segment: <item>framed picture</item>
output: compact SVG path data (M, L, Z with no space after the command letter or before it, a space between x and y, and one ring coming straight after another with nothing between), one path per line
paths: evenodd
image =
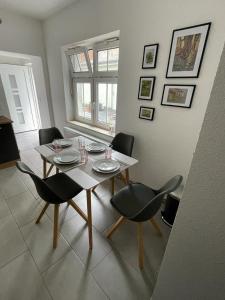
M152 121L154 117L155 108L141 106L140 109L139 113L139 117L140 119L144 119Z
M173 32L168 62L166 78L198 78L204 53L211 23L206 23L200 25L174 30Z
M154 68L156 67L157 57L158 50L159 44L152 44L150 45L145 45L144 48L143 54L142 69L149 69Z
M152 100L154 88L155 81L155 77L154 76L152 77L140 77L139 86L138 100L139 99L144 100Z
M194 93L196 85L178 85L166 84L165 83L163 92L162 97L161 105L170 106L181 107L190 108L191 106Z

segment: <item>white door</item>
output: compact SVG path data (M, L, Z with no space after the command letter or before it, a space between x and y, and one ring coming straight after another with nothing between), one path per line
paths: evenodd
M30 93L31 88L30 86L31 84L29 76L28 67L24 66L17 66L13 65L1 64L0 67L0 72L8 106L11 117L13 121L13 126L16 133L21 132L33 130L37 129L37 119L35 111L31 91Z

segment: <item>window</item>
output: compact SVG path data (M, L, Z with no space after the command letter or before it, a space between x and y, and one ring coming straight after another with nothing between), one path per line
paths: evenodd
M75 120L108 130L114 131L116 119L117 93L117 86L119 55L119 42L114 40L115 41L107 41L86 47L77 47L66 52L73 82L73 90L74 110Z

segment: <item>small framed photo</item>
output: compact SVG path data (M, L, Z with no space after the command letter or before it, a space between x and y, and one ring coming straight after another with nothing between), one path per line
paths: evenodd
M164 87L162 97L161 105L170 106L180 107L189 108L191 107L193 97L196 85L179 85L165 84Z
M207 23L185 28L174 30L173 32L168 62L166 78L198 78L206 45L211 24L212 23Z
M139 117L140 119L144 119L152 121L154 117L155 108L141 106L140 109L139 113Z
M142 69L149 69L154 68L156 67L157 57L158 50L159 44L152 44L150 45L145 45L144 48L143 54Z
M152 100L154 88L155 81L155 77L154 76L152 77L140 77L139 86L139 88L138 99L143 100Z

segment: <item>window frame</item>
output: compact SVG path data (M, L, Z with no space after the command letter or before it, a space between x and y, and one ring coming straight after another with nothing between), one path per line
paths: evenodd
M74 106L75 120L77 121L91 125L92 125L94 120L93 103L93 98L94 94L93 89L93 79L91 78L74 78L73 80L73 84L74 102ZM82 117L78 115L78 109L77 92L77 84L80 83L90 83L91 89L91 118L90 120L86 118Z
M117 41L104 42L96 44L93 47L93 69L94 77L105 77L103 78L112 77L118 77L118 70L116 71L98 71L98 52L101 51L108 50L112 49L119 48L119 40L115 40ZM119 60L118 58L118 62L119 64ZM118 64L118 68L119 70L119 66Z
M86 47L75 47L77 48L73 48L66 51L67 60L69 65L70 72L73 78L90 77L92 77L92 73L93 74L91 65L88 53L89 48L88 50ZM79 72L75 72L70 56L75 55L81 54L79 53L83 53L85 57L88 70L88 71Z
M113 84L117 84L117 95L118 93L118 78L111 78L107 77L103 78L102 77L100 78L95 78L94 81L94 90L95 104L94 102L95 110L93 112L94 118L94 122L96 127L101 127L99 128L110 130L110 126L107 126L107 124L102 122L99 122L98 119L98 89L97 87L98 83Z
M111 50L109 49L119 48L119 38L116 38L116 40L109 40L102 42L100 42L88 47L78 47L72 48L64 52L66 55L70 73L72 78L72 89L73 93L72 95L74 106L74 116L76 121L96 127L109 131L110 130L110 126L104 123L98 122L97 118L98 112L98 104L97 85L99 82L106 83L117 83L117 95L118 93L118 81L119 61L118 57L118 71L98 71L98 51ZM91 119L89 120L78 115L77 87L77 83L91 83ZM74 54L78 54L80 53L84 53L86 61L88 67L88 71L82 72L75 72L73 66L70 56ZM93 69L90 61L88 51L93 49Z

